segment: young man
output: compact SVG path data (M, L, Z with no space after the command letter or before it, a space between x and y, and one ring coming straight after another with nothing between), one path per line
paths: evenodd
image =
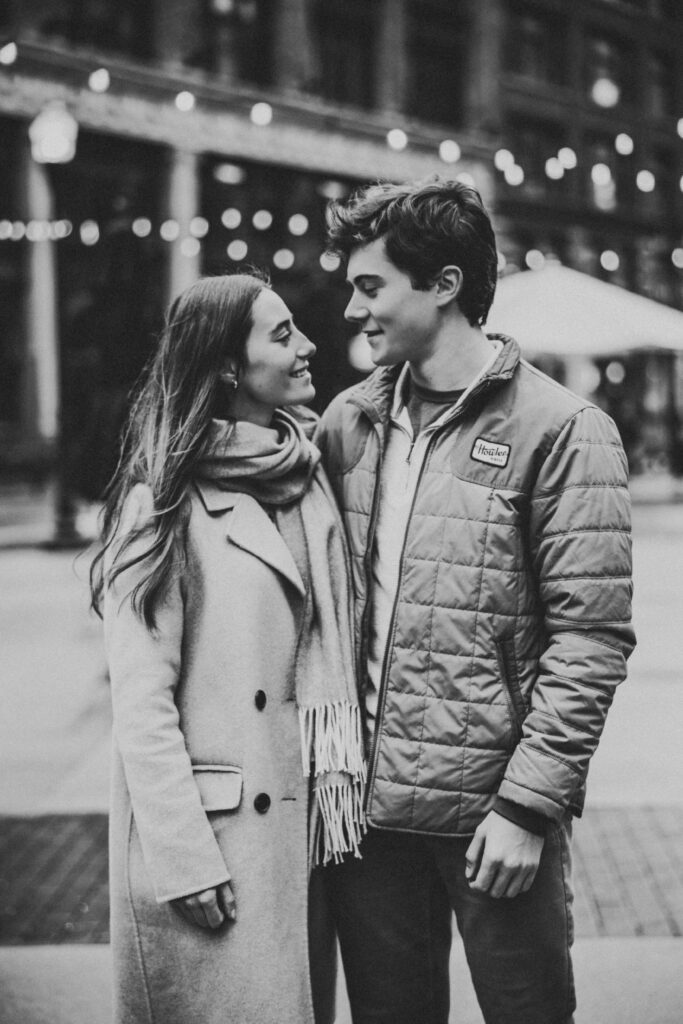
M522 360L515 340L482 331L495 290L497 255L493 230L477 191L457 182L437 180L420 186L373 185L329 211L330 246L347 257L352 294L345 316L366 334L377 369L367 380L337 397L324 414L317 440L347 525L352 555L369 758L366 806L369 827L362 858L326 869L355 1024L448 1024L451 914L454 910L486 1024L569 1024L575 1007L570 951L572 936L569 839L572 817L581 814L587 770L634 642L630 619L630 522L626 461L615 425L599 408L572 394Z

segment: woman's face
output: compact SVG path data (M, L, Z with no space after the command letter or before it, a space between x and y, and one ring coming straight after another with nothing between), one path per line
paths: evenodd
M231 416L266 426L270 424L275 409L284 405L309 403L315 395L308 363L316 351L315 345L294 325L291 314L283 300L269 288L264 288L255 299L252 310L253 325L246 341L242 366L238 379L238 389L230 396Z

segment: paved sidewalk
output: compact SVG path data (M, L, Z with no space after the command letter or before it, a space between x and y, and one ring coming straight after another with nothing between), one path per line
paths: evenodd
M574 852L575 923L577 938L679 937L683 935L683 807L658 806L588 810L582 820L575 823ZM106 814L0 817L0 945L83 943L108 943L107 832Z

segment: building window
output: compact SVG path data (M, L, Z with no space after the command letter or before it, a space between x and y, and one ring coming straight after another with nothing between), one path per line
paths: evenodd
M584 62L584 82L587 95L599 108L610 109L625 103L632 104L636 101L637 81L633 73L636 62L634 49L623 41L591 34L586 39Z
M509 0L506 12L506 30L504 36L503 62L506 71L524 76L534 81L564 84L566 80L566 26L563 20L546 13L532 12L517 0Z
M49 2L41 3L42 11L33 11L30 16L31 21L41 34L62 40L66 43L95 49L104 53L123 54L145 60L153 55L153 30L152 7L150 3L138 0L120 0L115 5L107 0L64 0L60 5Z
M316 41L320 66L322 71L317 90L324 98L335 102L369 108L374 104L375 47L376 36L375 23L377 8L365 0L314 0L312 11L312 33Z
M470 5L457 0L412 0L409 6L409 54L412 87L407 112L423 120L455 127L461 126L464 120L471 45L468 11Z
M361 378L349 361L349 340L358 330L344 323L343 311L349 299L342 262L325 256L325 208L331 198L344 198L360 183L345 179L334 179L293 169L247 161L230 161L211 155L203 158L201 174L201 210L209 228L202 242L201 268L203 273L218 274L237 270L241 267L257 267L269 273L275 289L291 308L298 326L319 346L314 369L316 388L315 408L320 412L341 389Z
M198 51L194 53L188 62L205 68L220 77L254 83L263 86L271 85L272 78L272 9L266 0L203 0L203 43Z
M507 147L496 154L495 162L511 192L518 191L528 198L546 198L560 195L565 192L569 175L575 173L573 166L568 166L570 162L562 159L565 152L561 126L543 121L531 121L527 117L510 123ZM502 154L509 155L506 162L499 158Z
M676 70L672 59L668 54L656 53L650 56L649 76L650 98L650 113L657 117L673 116L676 112Z

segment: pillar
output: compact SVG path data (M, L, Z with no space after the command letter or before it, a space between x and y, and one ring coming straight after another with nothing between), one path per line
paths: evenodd
M168 243L167 284L167 297L168 303L200 276L201 261L199 252L188 255L186 242L191 238L189 229L192 219L199 214L199 194L198 159L196 154L173 149L169 155L167 174L167 199L165 216L178 222L180 228L178 238Z
M59 433L59 377L58 297L55 241L42 239L27 243L27 283L25 303L26 343L26 359L24 377L24 427L28 435L32 434L43 441L55 442ZM54 218L54 198L48 168L32 160L27 140L23 160L26 220L49 222Z
M405 111L409 78L409 66L410 62L407 43L408 25L408 15L407 0L380 0L376 23L377 29L375 94L375 102L378 109L398 113Z

